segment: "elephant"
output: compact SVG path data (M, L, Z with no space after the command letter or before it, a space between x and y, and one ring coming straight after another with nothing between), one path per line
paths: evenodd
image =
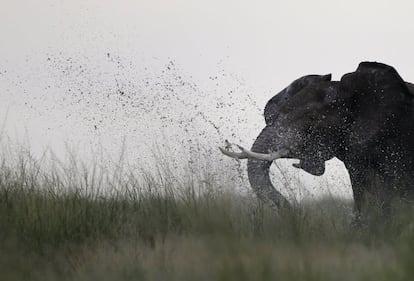
M223 154L238 159L247 159L247 169L249 181L258 198L267 202L278 208L291 206L288 200L272 185L269 175L269 168L274 160L282 158L292 158L300 161L293 166L316 176L324 174L326 161L335 157L343 162L349 174L353 193L355 214L360 214L368 194L377 195L385 211L390 205L391 199L397 196L407 197L414 195L414 85L404 81L393 67L382 63L365 61L360 63L355 71L343 75L339 81L332 81L331 75L307 75L296 80L268 101L264 110L265 126L253 143L251 150L239 146L240 152L235 152L227 148L219 148Z

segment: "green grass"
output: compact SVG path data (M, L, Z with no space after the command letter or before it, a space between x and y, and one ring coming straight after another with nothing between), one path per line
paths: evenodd
M242 195L223 187L224 183L205 167L184 178L174 178L174 170L162 165L155 170L125 173L113 170L109 177L107 170L75 165L65 168L61 165L42 170L39 163L23 156L11 164L5 160L0 167L0 280L248 280L414 280L414 209L411 205L396 202L389 220L384 219L374 205L367 209L365 223L357 228L351 225L351 202L328 199L300 205L291 210L271 210L256 200L254 196Z

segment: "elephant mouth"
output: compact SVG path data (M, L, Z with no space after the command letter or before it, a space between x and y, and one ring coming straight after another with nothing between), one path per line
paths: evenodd
M300 162L292 165L293 167L301 169L308 173L313 175L316 176L320 176L324 174L325 170L325 161L321 160L300 160Z

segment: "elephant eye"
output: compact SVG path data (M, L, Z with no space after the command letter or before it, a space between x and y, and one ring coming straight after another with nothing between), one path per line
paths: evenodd
M314 114L313 112L309 114L308 117L309 119L313 121L317 120L317 118L316 114Z

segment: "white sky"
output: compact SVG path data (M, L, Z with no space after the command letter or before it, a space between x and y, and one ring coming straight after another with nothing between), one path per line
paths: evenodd
M179 66L179 72L201 88L194 104L204 104L207 112L208 105L219 100L235 102L222 109L212 106L210 118L225 128L233 128L233 136L249 145L264 123L257 111L270 97L299 76L312 73L322 74L333 73L334 79L339 79L342 74L353 71L361 60L375 60L393 65L406 81L414 81L414 2L409 0L364 0L330 1L326 0L300 1L182 0L120 0L116 1L94 0L0 0L0 111L9 111L7 129L20 135L25 127L35 148L40 150L48 145L57 150L62 149L63 140L79 142L92 138L103 138L103 143L118 147L123 136L129 135L133 124L129 118L136 115L121 116L122 109L115 109L119 123L105 123L109 110L96 107L88 114L99 119L98 111L106 117L101 120L102 133L90 133L91 119L84 123L69 115L85 109L68 104L56 106L66 99L62 94L72 87L85 89L86 85L103 92L114 86L108 81L115 76L126 83L140 76L141 80L154 74L153 80L168 78L158 76L161 68L171 60ZM64 61L69 57L89 70L89 76L65 76L60 71L69 65ZM107 53L122 58L122 65L118 67L103 61ZM258 105L254 111L240 112L253 102ZM212 83L210 77L225 74L219 83ZM46 61L47 57L59 58L51 68ZM178 115L184 110L181 104L170 113ZM148 140L143 124L138 130ZM223 94L230 89L235 91L225 99ZM135 84L132 89L145 91ZM217 114L226 117L216 120ZM188 92L184 99L192 99ZM119 104L113 102L112 109Z
M314 72L333 72L338 78L342 73L353 70L360 60L376 60L395 65L403 76L414 79L414 57L411 53L414 48L414 2L407 0L330 1L326 0L306 1L273 1L213 0L209 1L179 0L158 1L150 0L121 0L115 1L95 0L39 1L1 0L0 20L1 50L0 58L5 58L11 61L21 58L23 54L30 56L52 51L69 51L79 50L84 53L112 50L129 53L133 51L143 56L172 57L196 74L204 75L207 68L228 57L228 64L256 84L273 85L285 84L299 75Z

